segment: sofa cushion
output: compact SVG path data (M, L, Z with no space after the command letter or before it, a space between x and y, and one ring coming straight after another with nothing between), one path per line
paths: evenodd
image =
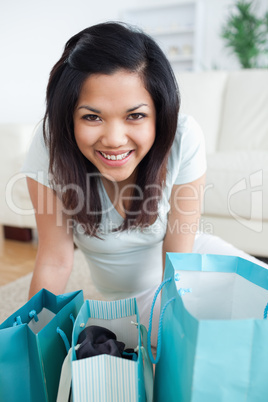
M242 150L263 149L268 150L268 70L242 70L235 72L230 73L227 83L222 122L222 128L220 133L219 150L223 151L228 150Z
M238 218L254 219L268 221L268 204L266 200L268 199L268 151L222 151L208 156L207 161L208 165L206 185L204 199L204 214L209 215L222 216Z
M22 178L23 175L19 173L27 150L31 142L34 132L35 125L31 124L2 124L0 127L0 139L1 143L0 152L0 157L2 164L2 168L0 174L0 192L2 196L0 202L0 220L1 224L10 225L21 227L35 227L35 220L34 213L30 199L25 178Z
M225 86L227 79L227 73L220 71L210 71L212 72L181 73L177 74L176 77L179 87L181 95L181 109L182 113L192 115L200 125L204 133L206 144L206 149L208 154L215 152L218 140L224 96Z
M0 202L0 222L5 225L23 227L36 227L34 211L29 194L25 175L19 172L26 154L22 153L14 157L10 157L7 161L6 165L7 169L4 174L1 174L0 189L2 194L4 194Z

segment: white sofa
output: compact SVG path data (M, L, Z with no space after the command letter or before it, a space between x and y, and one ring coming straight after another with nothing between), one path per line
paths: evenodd
M177 78L181 92L182 102L182 112L193 115L202 127L205 136L208 165L201 230L218 235L238 247L251 254L268 257L268 70L241 70L234 72L226 72L220 71L178 74Z
M1 177L0 184L0 224L3 225L24 228L35 228L35 218L26 183L26 180L20 172L21 167L32 138L34 134L35 124L2 124L0 127L0 158L1 168L0 173Z
M182 99L182 112L193 115L203 129L206 142L208 167L207 174L207 181L204 196L204 209L200 226L201 230L218 235L247 252L254 255L268 257L268 70L242 70L235 72L213 71L208 72L182 73L177 75ZM19 169L33 134L33 126L8 125L0 127L1 155L2 169L1 192L7 194L7 200L1 197L0 220L1 225L35 228L35 221L24 178L16 181L15 174Z

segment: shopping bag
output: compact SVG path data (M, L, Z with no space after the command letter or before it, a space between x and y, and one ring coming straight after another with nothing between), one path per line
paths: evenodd
M23 306L0 325L0 401L7 402L55 402L60 378L61 367L67 353L66 348L71 340L74 319L83 303L83 291L78 291L57 296L44 289L42 289ZM59 331L64 331L66 346L62 341Z
M156 363L154 394L154 401L207 402L263 402L268 400L268 322L267 318L268 286L268 270L242 258L230 256L168 253L166 260L164 279L156 294L153 302L148 333L148 342L150 346L152 315L155 301L158 294L162 288L161 310L159 324L157 354L155 359L148 349L151 360Z
M148 357L146 348L142 344L142 339L147 346L147 330L140 323L136 298L112 301L102 301L86 300L83 305L75 321L72 339L72 346L63 365L58 395L57 402L65 402L69 400L70 387L71 385L71 394L74 402L121 402L152 401L153 387L153 376L152 365ZM126 349L134 349L136 354L136 359L131 360L105 353L77 360L78 351L81 346L78 342L79 336L84 329L96 326L107 329L117 335L117 340L123 343Z

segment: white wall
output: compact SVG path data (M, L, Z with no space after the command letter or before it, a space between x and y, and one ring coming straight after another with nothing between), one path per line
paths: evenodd
M225 48L223 40L221 38L221 31L223 24L229 13L230 9L234 2L234 0L205 0L204 5L204 19L203 24L204 32L203 36L204 40L203 47L203 61L202 66L204 70L217 69L225 69L230 70L239 68L239 65L234 56L230 55L229 51Z
M85 0L19 0L5 1L1 0L0 11L0 105L0 123L19 122L29 123L36 122L42 118L44 110L45 90L50 69L60 56L65 42L74 34L80 30L95 23L107 20L119 19L123 9L139 6L152 5L165 2L167 0L138 0L134 1L118 0L99 0L95 1ZM232 69L237 68L237 61L227 53L219 36L220 28L230 5L236 0L203 0L205 4L204 25L203 66L206 70L214 67ZM268 0L259 0L263 7L267 6Z
M45 90L50 70L60 56L66 41L74 34L92 24L111 19L118 19L118 12L125 5L125 0L99 0L95 1L85 0L14 0L10 1L1 1L0 10L0 49L1 54L0 73L0 123L37 121L42 118L44 108Z

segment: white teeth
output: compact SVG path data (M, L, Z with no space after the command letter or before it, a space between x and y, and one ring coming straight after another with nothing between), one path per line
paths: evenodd
M100 151L101 155L105 158L109 160L121 160L125 158L127 157L125 156L128 156L131 151L129 151L125 153L117 155L108 155L103 152Z

